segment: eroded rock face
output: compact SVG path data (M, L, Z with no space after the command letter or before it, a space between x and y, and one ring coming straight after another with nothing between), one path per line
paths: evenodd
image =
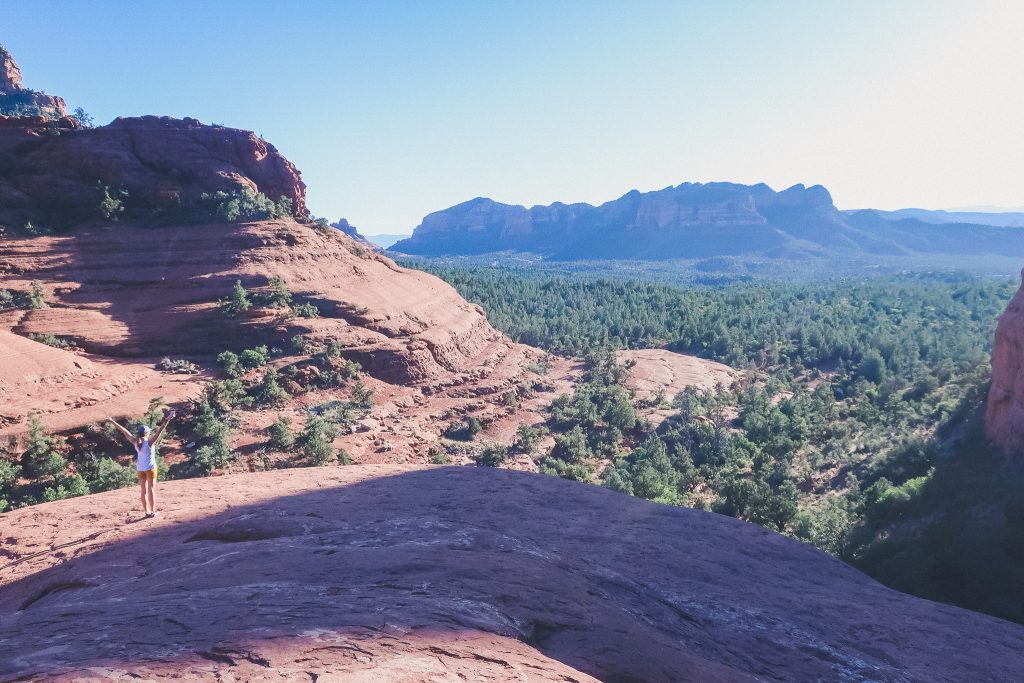
M986 433L990 441L1012 457L1024 457L1024 284L1000 317L996 330L992 356L992 382L988 399L986 415Z
M0 92L7 93L23 90L22 78L20 69L9 51L0 44Z
M288 220L255 223L157 228L114 227L74 231L70 235L5 239L0 254L0 288L26 293L36 279L45 286L47 308L0 310L0 357L18 359L0 370L0 436L24 433L28 411L38 411L47 430L70 430L115 415L133 415L157 395L180 407L200 392L202 384L217 377L216 354L263 344L283 350L273 361L279 369L295 364L307 386L310 373L318 372L310 352L293 352L292 339L301 334L315 351L331 340L341 350L338 362L357 361L375 398L373 409L350 434L339 435L337 442L358 462L425 462L447 426L468 411L487 425L481 438L510 444L520 423L539 423L556 392L568 391L576 372L568 361L556 359L543 379L535 368L543 353L515 343L491 327L481 309L461 298L451 286L426 273L402 268L332 228L320 229ZM284 408L246 411L231 444L243 450L263 445L267 428L282 410L300 426L308 416L307 407L347 396L348 389L308 390L285 383L292 396ZM312 303L320 313L314 318L293 317L287 308L255 307L231 319L220 310L217 301L228 296L235 281L241 281L255 300L273 277L281 277L296 303ZM194 375L160 373L155 366L163 356L194 361L210 371ZM79 349L56 349L31 340L32 335L54 335ZM516 407L505 406L503 394L524 388ZM170 459L185 457L183 445L171 444L165 452Z
M0 223L18 227L31 220L46 227L103 221L100 208L104 187L128 193L123 205L127 213L155 219L208 193L249 189L277 201L283 196L291 200L295 216L306 216L305 187L298 170L275 147L250 131L205 125L194 119L148 116L136 118L121 118L104 127L84 129L68 118L53 122L40 118L0 117Z
M378 249L377 245L370 242L360 233L357 227L352 225L346 218L342 217L336 222L330 225L339 230L353 240L358 243L367 248L374 250Z
M0 679L65 681L102 678L271 680L808 681L1011 681L1024 669L1024 626L892 591L825 553L752 524L696 510L664 506L554 477L488 469L356 466L292 470L161 483L161 518L136 522L134 489L25 508L5 515L0 573L0 628L5 644Z
M279 334L306 334L313 342L330 336L359 355L372 374L401 384L436 378L444 373L463 370L467 359L502 336L491 327L480 309L460 298L453 288L433 276L405 268L358 245L334 229L322 230L284 220L254 223L149 229L123 226L75 232L68 236L9 239L0 253L0 270L9 288L26 290L35 279L46 285L50 307L21 312L14 327L18 334L52 334L71 339L88 352L117 357L150 357L168 354L199 356L214 354L233 345L259 343ZM257 309L230 320L218 308L218 300L227 297L236 279L251 291L266 287L271 277L281 277L298 301L313 302L321 312L318 318L291 318L285 309Z
M58 119L67 116L65 101L61 98L26 89L23 85L20 68L9 51L0 44L0 114L7 113L19 113L42 116L49 119Z

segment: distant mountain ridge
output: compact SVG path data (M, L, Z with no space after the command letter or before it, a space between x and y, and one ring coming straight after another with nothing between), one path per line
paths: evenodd
M808 187L798 184L779 192L765 184L747 185L717 182L683 184L645 193L635 190L598 206L582 203L527 207L478 198L426 216L411 237L393 245L392 251L427 256L482 254L505 251L531 252L555 260L616 259L660 260L745 255L779 258L866 256L902 256L917 253L962 254L995 254L1024 257L1024 232L983 225L939 225L912 218L894 219L869 210L844 213L836 208L827 189L819 185Z
M938 224L961 223L1002 227L1024 227L1024 211L967 211L933 210L913 208L906 208L892 211L886 211L871 209L881 217L890 220L915 219L927 223ZM848 215L857 213L861 210L844 210L843 213Z

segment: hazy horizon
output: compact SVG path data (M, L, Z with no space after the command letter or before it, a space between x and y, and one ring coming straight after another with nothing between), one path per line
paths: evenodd
M21 65L27 87L63 96L71 108L82 106L102 125L122 114L187 116L259 132L302 170L312 211L334 220L344 216L365 233L408 233L428 213L483 195L509 204L602 203L633 189L649 191L685 181L825 185L840 208L930 208L1022 205L1020 178L1024 176L1024 136L1011 134L1024 107L1024 4L1009 2L802 3L714 4L664 2L472 3L303 3L300 11L271 2L193 2L52 6L13 0L5 3L6 29L0 37Z

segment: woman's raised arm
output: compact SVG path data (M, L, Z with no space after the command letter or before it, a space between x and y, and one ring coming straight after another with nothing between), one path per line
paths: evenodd
M134 441L132 435L129 430L121 425L112 418L108 417L107 420L113 424L124 436L128 441L134 445Z

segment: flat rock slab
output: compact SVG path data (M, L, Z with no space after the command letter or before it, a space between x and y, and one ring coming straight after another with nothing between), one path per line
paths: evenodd
M728 388L740 374L731 367L715 361L661 349L642 349L638 350L620 350L616 354L619 363L631 363L632 367L626 384L640 398L648 400L661 393L670 401L680 392L689 387L705 390L714 390L718 383Z
M709 513L658 505L591 486L528 473L460 467L419 468L383 465L300 469L160 483L161 518L139 521L134 489L26 508L0 516L0 680L113 680L142 679L452 681L458 680L751 681L755 680L1004 681L1019 679L1024 668L1024 626L894 592L822 552L751 524Z

